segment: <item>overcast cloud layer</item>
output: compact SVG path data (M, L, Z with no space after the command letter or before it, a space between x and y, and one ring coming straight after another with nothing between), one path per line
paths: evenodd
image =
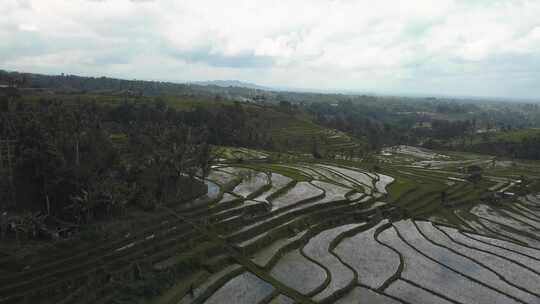
M271 86L326 89L387 93L418 93L446 95L506 96L540 98L540 1L480 0L379 0L375 1L329 0L248 0L244 1L172 0L2 0L0 13L0 69L47 73L61 73L155 80L185 81L227 79L236 79Z

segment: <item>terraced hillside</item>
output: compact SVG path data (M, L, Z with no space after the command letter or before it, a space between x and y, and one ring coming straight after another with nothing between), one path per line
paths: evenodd
M60 242L35 255L23 258L9 255L0 258L0 303L383 303L540 303L540 196L535 196L533 177L540 173L533 164L506 164L478 155L451 155L407 147L384 150L377 164L303 159L282 163L274 163L264 160L267 154L238 150L248 156L240 163L225 162L214 165L207 179L209 190L207 195L187 204L161 207L159 211L126 230L111 235L97 242ZM472 164L483 168L482 179L474 183L467 180L463 169ZM528 181L517 180L526 174Z

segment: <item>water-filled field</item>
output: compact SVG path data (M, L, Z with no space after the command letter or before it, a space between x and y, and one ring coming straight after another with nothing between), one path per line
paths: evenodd
M300 158L294 162L273 163L263 159L266 153L253 153L253 160L215 164L207 178L213 192L191 204L163 206L142 225L133 228L128 232L92 245L79 245L63 250L62 254L37 256L25 265L7 257L0 260L4 270L0 273L0 303L113 303L110 296L127 288L139 288L147 303L415 303L540 303L540 200L535 192L525 193L518 183L519 163L510 171L493 165L488 157L471 155L459 156L402 146L382 152L377 163L334 161L317 162ZM469 182L465 168L472 163L482 167L484 177L479 181ZM495 193L503 188L516 193L501 200ZM89 297L88 286L98 291Z

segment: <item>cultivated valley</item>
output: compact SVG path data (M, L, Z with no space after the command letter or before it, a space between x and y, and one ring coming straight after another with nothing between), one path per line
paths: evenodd
M540 303L540 162L511 156L536 143L536 137L514 138L511 132L536 134L533 128L489 132L493 136L510 136L515 144L493 141L498 150L492 155L475 153L478 133L468 121L446 120L469 127L450 135L441 127L415 127L406 132L402 121L378 129L377 122L367 117L356 124L339 111L355 109L355 103L368 107L362 99L334 106L323 115L313 110L326 106L324 102L298 106L276 101L252 102L210 100L195 93L192 97L149 98L142 96L78 93L50 93L20 88L5 98L8 105L4 111L4 155L4 205L0 266L0 303L445 303ZM360 135L362 125L373 129L381 138ZM419 106L426 101L388 101ZM407 119L418 125L418 114L410 114ZM422 113L421 118L437 125L445 121L429 119ZM388 110L374 110L379 115L391 115Z
M256 0L0 0L0 304L540 304L540 0L376 0Z

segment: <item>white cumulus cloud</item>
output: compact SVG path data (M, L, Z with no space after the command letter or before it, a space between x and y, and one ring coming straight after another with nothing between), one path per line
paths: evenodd
M407 1L325 0L262 0L258 1L236 0L223 1L209 0L4 0L0 11L0 68L14 70L49 73L67 72L88 75L106 75L118 77L180 81L218 79L237 79L275 86L366 91L464 95L539 97L540 37L540 0L411 0Z

